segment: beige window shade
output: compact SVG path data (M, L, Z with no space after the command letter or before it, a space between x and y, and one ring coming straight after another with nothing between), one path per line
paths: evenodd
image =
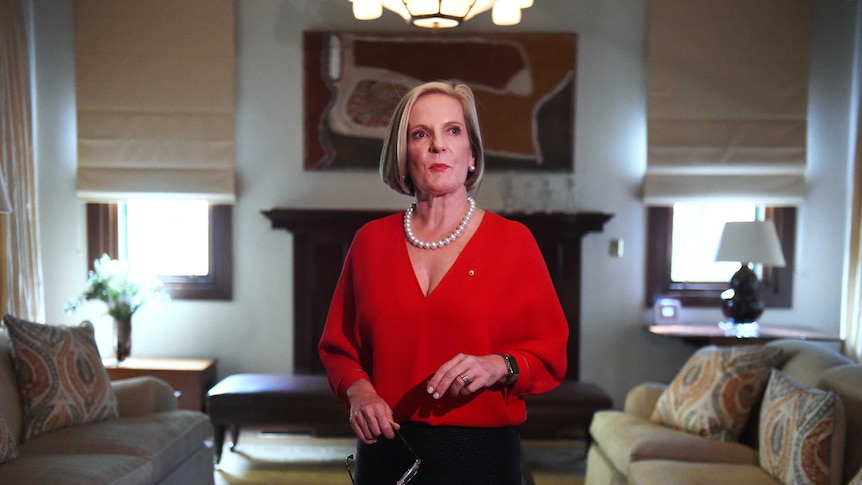
M77 190L80 197L92 201L111 201L141 197L205 198L212 203L232 203L235 199L234 111L235 101L235 45L234 6L232 0L75 0L78 155Z
M805 196L804 175L807 152L806 147L811 8L810 0L649 0L648 65L648 147L647 170L643 183L643 198L648 205L664 205L685 201L740 200L777 205L799 204Z

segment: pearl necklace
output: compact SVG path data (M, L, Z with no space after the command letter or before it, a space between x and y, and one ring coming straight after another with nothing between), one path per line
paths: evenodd
M421 249L434 249L441 248L451 243L460 236L468 224L476 208L476 201L471 197L467 197L470 207L456 230L445 238L435 242L425 242L417 239L413 233L411 221L413 213L416 207L415 203L411 204L405 212L403 223L405 234L410 243Z

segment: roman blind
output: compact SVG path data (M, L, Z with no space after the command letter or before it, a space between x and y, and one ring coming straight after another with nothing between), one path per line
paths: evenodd
M735 200L777 205L796 205L805 197L805 179L811 0L649 0L647 119L648 141L647 168L643 183L643 199L649 205L666 205L684 201Z
M233 0L75 0L75 37L78 146L77 193L83 200L104 202L143 197L202 198L214 203L233 203L235 199L234 107L235 103L235 30Z

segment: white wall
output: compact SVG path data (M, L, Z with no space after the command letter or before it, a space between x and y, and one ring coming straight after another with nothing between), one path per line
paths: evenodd
M239 0L238 9L237 166L240 198L234 210L234 299L230 302L173 302L160 309L144 307L134 318L133 354L157 356L216 356L220 376L241 372L292 372L292 238L286 231L273 231L261 211L276 207L354 207L402 210L409 202L380 183L375 173L302 172L302 30L415 31L391 13L370 24L353 21L348 0ZM646 0L539 0L513 31L578 32L575 164L578 209L614 213L603 233L589 235L584 242L582 313L581 378L601 384L621 406L626 389L643 380L668 381L694 349L676 341L650 336L642 329L651 314L643 306L645 255L645 210L639 199L639 183L645 167L645 74ZM800 211L793 310L767 310L762 322L812 326L838 332L846 212L853 11L849 1L831 0L817 3L812 81L809 151L809 198ZM74 193L75 163L73 9L71 0L32 0L35 40L36 136L41 244L48 323L69 324L88 317L96 323L98 343L104 354L110 354L111 323L99 302L91 302L74 315L63 315L63 303L82 289L87 267L84 208ZM478 195L481 206L492 210L501 208L501 175L490 174ZM709 323L721 315L716 310L685 310L686 321ZM463 25L462 31L480 32L494 29L487 13ZM625 257L611 258L607 249L611 238L625 240Z

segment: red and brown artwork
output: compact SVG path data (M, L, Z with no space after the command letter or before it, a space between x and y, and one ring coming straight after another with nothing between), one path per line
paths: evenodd
M407 90L419 83L432 80L457 79L470 85L475 94L485 149L487 170L523 170L557 172L573 172L576 34L451 34L409 35L310 31L304 33L305 170L328 170L377 169L382 142L397 102Z

